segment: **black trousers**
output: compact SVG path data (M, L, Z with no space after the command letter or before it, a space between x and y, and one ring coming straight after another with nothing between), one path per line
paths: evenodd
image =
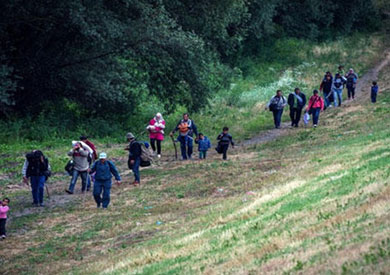
M161 154L161 140L154 139L150 139L151 146L153 151L155 152L156 150L156 142L157 144L157 154Z
M353 87L347 87L348 93L348 99L352 98L350 97L354 98L355 96L355 88Z
M302 110L302 108L290 108L290 112L291 124L293 126L298 126L299 122L301 118Z
M6 235L6 226L5 228L6 224L6 220L8 219L0 219L0 236L5 235Z
M229 145L230 144L221 144L223 157L223 160L226 160L227 158L227 153Z

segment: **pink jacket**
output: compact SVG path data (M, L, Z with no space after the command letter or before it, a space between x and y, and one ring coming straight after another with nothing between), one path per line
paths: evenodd
M323 99L319 96L318 95L316 96L314 95L310 97L307 109L308 112L311 108L321 108L321 111L325 110L324 109L324 103Z
M153 120L150 120L149 126L154 126L154 130L149 130L150 133L149 136L151 139L164 140L164 136L165 122L164 120L160 121L160 123L157 122L155 118L151 119Z
M0 219L7 219L7 213L9 209L9 207L7 206L0 206Z

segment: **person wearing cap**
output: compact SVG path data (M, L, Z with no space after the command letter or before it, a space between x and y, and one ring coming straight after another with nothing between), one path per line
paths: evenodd
M68 156L72 156L74 165L72 177L69 188L65 190L68 194L73 194L76 183L79 176L80 175L82 182L82 192L85 192L87 183L87 175L89 167L88 157L89 153L89 151L85 149L81 146L80 142L76 141L73 141L72 144L73 148L68 152Z
M98 157L97 154L96 146L89 140L87 136L83 135L80 136L80 141L83 142L91 148L93 152L89 161L90 167L92 163L93 164ZM93 182L93 175L89 175L88 173L87 178L87 189L89 192L91 185L91 179Z
M156 154L156 148L157 150L157 157L161 159L161 143L164 139L165 120L163 118L161 113L157 113L155 117L151 120L150 121L148 127L147 125L147 129L149 132L149 136L152 149ZM157 144L157 149L156 146L156 142Z
M141 154L142 152L140 143L136 141L135 136L131 133L127 133L126 137L129 143L129 145L124 149L129 151L129 163L134 175L135 179L133 183L131 184L135 185L139 185L140 183L140 174L139 169L141 162Z
M121 178L118 171L113 162L107 159L107 154L103 152L99 154L99 159L93 165L89 173L95 173L95 180L93 188L93 195L98 208L102 207L107 208L110 202L110 191L112 184L112 174L116 180L116 184L120 185L121 181Z

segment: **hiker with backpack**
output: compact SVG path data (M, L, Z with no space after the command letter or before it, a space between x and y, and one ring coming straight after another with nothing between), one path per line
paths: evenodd
M320 85L320 91L322 91L325 104L325 109L329 107L331 107L331 102L333 101L332 88L333 78L330 72L327 72L325 76Z
M71 195L74 193L74 189L78 178L80 175L82 182L82 187L81 191L84 193L86 190L89 191L87 188L87 176L90 165L89 164L88 158L90 151L78 141L72 141L72 149L68 152L68 156L71 156L73 160L73 164L72 177L70 183L69 188L64 190Z
M27 185L29 178L30 182L32 191L33 203L34 206L39 206L43 207L44 205L43 201L45 184L48 178L51 174L51 168L48 160L40 150L35 150L25 155L26 157L22 170L23 180Z
M324 110L324 100L317 94L319 94L318 90L314 90L312 95L309 100L308 106L306 110L307 113L313 117L313 127L316 128L318 124L320 112Z
M355 91L358 78L358 76L351 67L349 71L345 76L346 80L346 87L348 91L348 100L352 99L353 100L355 96Z
M342 100L343 89L344 87L345 81L342 76L338 72L332 82L332 91L334 99L334 106L336 107L341 106Z
M221 134L218 135L217 140L219 141L216 150L219 153L223 155L223 160L227 160L227 153L230 143L232 146L232 148L234 148L234 144L232 136L229 133L229 129L228 127L224 127Z
M294 92L289 94L288 99L288 104L290 107L290 109L291 127L298 127L302 112L302 110L306 104L306 98L305 94L301 92L299 88L295 88Z
M107 159L107 154L103 152L99 154L99 159L93 165L89 173L95 173L95 180L93 188L93 195L98 208L103 207L103 209L107 208L110 202L110 192L112 184L112 174L115 178L116 184L120 185L121 181L121 178L118 171L113 162ZM103 192L103 196L101 195Z
M80 141L86 144L92 150L92 154L90 154L89 159L88 157L90 167L97 159L98 158L97 153L96 146L89 140L87 136L83 135L81 136L80 137ZM94 179L94 174L87 174L87 191L89 191L91 186L91 180L93 183Z
M139 170L141 163L141 157L142 151L141 144L136 140L134 135L130 132L126 135L127 141L128 139L129 145L124 149L129 151L129 155L128 164L129 168L132 169L134 176L134 182L130 184L135 186L140 184L140 174Z
M182 160L192 159L193 147L193 135L198 136L197 128L195 124L189 117L188 113L184 113L186 114L183 114L183 119L179 121L176 127L170 134L170 136L173 136L176 131L179 131L179 135L177 139L180 143L181 152L182 156Z
M207 156L207 152L210 147L211 149L211 143L208 137L204 135L202 134L204 133L199 133L199 135L198 139L196 139L195 143L198 144L199 158L200 159L206 159Z
M278 129L280 128L281 120L283 112L284 107L287 105L287 101L285 97L283 95L281 90L277 90L276 95L272 97L268 103L267 102L266 109L268 109L273 113L274 121L275 128Z
M148 127L147 125L147 129L149 132L149 136L152 149L155 154L156 154L156 149L157 149L157 158L161 158L161 144L164 139L165 120L163 118L161 113L157 113L155 117L151 120L150 121ZM156 144L157 144L157 148L156 148Z

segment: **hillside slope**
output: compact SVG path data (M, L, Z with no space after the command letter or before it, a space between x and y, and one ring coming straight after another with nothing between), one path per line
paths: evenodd
M21 201L14 201L10 239L1 243L0 260L0 273L77 273L141 273L145 274L222 273L238 274L267 273L371 273L390 272L390 188L389 184L390 166L388 145L390 138L390 65L378 66L380 93L377 105L372 105L367 99L369 83L375 75L370 73L364 79L359 99L348 103L341 108L328 110L320 119L320 128L286 129L270 138L239 147L231 152L230 160L223 163L215 153L205 162L166 162L156 168L143 170L143 183L139 189L126 185L113 188L111 208L106 211L98 210L89 195L62 196L63 183L51 184L52 200L45 209L25 208L30 198L20 190ZM122 150L120 146L111 146L110 153L115 155ZM114 160L121 162L120 170L125 171L125 157ZM129 175L127 171L123 176L128 183Z

